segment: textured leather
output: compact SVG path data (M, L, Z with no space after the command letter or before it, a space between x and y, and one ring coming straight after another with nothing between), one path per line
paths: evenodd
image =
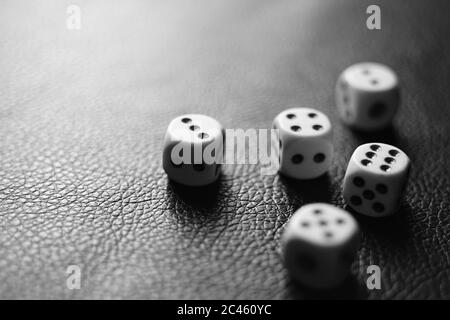
M233 298L276 299L336 297L403 299L408 298L450 298L449 135L450 67L448 1L375 1L382 9L382 30L370 31L365 26L367 1L258 1L76 1L82 11L81 30L66 29L67 3L55 0L34 2L13 0L0 3L0 298ZM348 159L356 146L369 140L391 143L406 151L412 159L412 170L399 213L391 218L377 220L356 216L362 228L362 243L347 283L332 292L314 293L293 283L285 271L279 251L282 229L294 210L306 203L324 201L343 207L341 185ZM258 166L226 166L219 182L206 190L186 188L169 183L161 165L162 140L169 121L182 113L203 113L218 119L227 128L269 128L275 115L284 109L299 106L314 107L326 113L334 124L335 159L327 176L305 183L278 176L261 176ZM397 71L402 84L402 106L392 128L380 134L363 134L349 130L338 121L333 89L338 75L346 67L358 61L376 61L387 64ZM82 271L81 290L66 289L66 267L79 264ZM366 267L372 264L380 265L382 290L366 289Z

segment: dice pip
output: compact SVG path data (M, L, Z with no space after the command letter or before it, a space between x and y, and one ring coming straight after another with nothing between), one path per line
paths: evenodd
M220 174L223 155L225 132L221 124L216 120L205 115L197 114L187 114L178 117L172 120L167 129L164 140L163 161L163 167L169 178L178 183L190 186L202 186L210 184L217 180Z
M355 150L349 162L344 179L343 186L343 196L348 205L357 212L367 216L380 217L391 215L396 212L403 191L407 180L410 166L410 159L403 151L396 147L387 144L379 143L368 143L360 146Z
M334 287L342 283L349 274L352 261L359 246L359 228L355 219L344 210L325 203L315 203L306 205L297 210L289 221L282 236L282 246L285 265L293 279L306 286L317 289L324 289Z
M357 129L365 131L372 131L381 129L388 126L391 122L398 109L400 101L400 93L398 79L393 70L382 64L366 62L353 65L344 70L338 79L335 91L336 104L340 118L346 124Z
M301 179L309 179L318 177L325 173L329 168L331 163L334 147L332 141L332 126L327 116L323 113L317 110L309 108L292 108L284 111L277 115L273 123L273 128L279 130L278 142L279 146L279 158L280 164L279 171L283 174L292 178Z

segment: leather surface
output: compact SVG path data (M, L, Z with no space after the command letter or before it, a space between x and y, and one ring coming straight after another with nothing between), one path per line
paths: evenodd
M450 298L449 135L450 70L448 1L376 1L382 8L382 30L370 31L365 27L367 1L107 1L76 1L82 11L81 30L66 29L66 1L13 1L2 1L0 12L0 298L139 298L219 298L281 299L325 297L384 299ZM348 159L356 146L369 140L394 144L409 154L413 165L400 212L392 218L377 220L356 216L362 227L362 244L352 268L353 278L331 293L314 293L294 284L286 273L279 253L280 235L292 212L305 203L323 201L343 206L340 186ZM218 184L204 190L194 190L169 183L161 165L161 143L169 120L183 113L204 113L217 119L227 128L269 128L275 115L286 108L299 106L314 107L326 113L334 124L335 159L327 176L304 183L277 176L261 176L258 166L227 166ZM349 130L338 121L334 100L334 84L341 70L357 61L377 61L393 67L402 82L402 105L393 127L380 134L361 134ZM81 290L66 289L66 268L73 264L82 267ZM366 267L372 264L380 265L382 290L366 289Z

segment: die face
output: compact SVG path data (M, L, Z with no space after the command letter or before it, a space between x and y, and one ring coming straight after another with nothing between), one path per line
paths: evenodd
M357 119L354 124L355 128L366 130L377 130L386 127L391 123L394 116L397 111L399 103L399 92L398 88L381 92L377 92L369 94L360 92L358 91L354 93L353 107L357 116Z
M308 179L315 178L325 173L331 165L333 151L332 136L332 126L327 116L321 112L310 108L292 108L282 112L275 118L273 127L279 130L280 160L280 172L290 177L298 179Z
M287 141L281 151L279 171L283 174L292 178L299 179L312 179L320 176L327 172L331 164L332 159L333 147L329 141L319 140L306 140L304 141Z
M292 279L308 287L318 289L322 289L334 287L338 285L347 277L349 270L349 265L345 259L345 255L339 250L334 251L323 248L318 251L316 247L311 244L294 239L287 244L284 251L285 257L285 264Z
M171 141L188 141L194 144L199 144L211 142L222 137L223 132L223 128L218 121L208 116L200 114L187 114L178 117L172 120L168 127L166 134L168 134Z
M358 114L356 107L354 90L350 90L349 84L346 79L345 80L341 74L337 82L335 91L336 103L337 108L340 119L347 125L351 126L359 122L359 118L360 114Z
M217 163L207 164L203 162L197 163L192 162L187 164L183 163L183 159L182 156L178 157L174 157L172 153L174 149L184 144L183 149L184 151L193 146L187 142L170 142L165 145L163 153L163 167L169 178L178 183L190 186L202 186L210 184L217 180L220 175L221 164ZM193 158L192 154L194 153L193 148L190 149L192 153L190 157ZM177 161L171 160L176 159Z
M352 158L360 169L366 170L377 175L381 174L387 177L404 174L410 166L410 159L405 153L398 148L394 146L382 143L378 143L368 143L360 146L353 152Z
M321 203L317 203L304 206L295 213L289 222L283 235L282 240L285 263L292 277L305 285L316 288L332 287L339 284L349 274L349 268L359 244L359 228L354 218L345 211L330 205Z
M401 192L399 184L393 182L395 181L385 181L390 179L380 179L373 175L360 169L355 165L351 164L348 168L344 181L343 197L348 205L357 212L364 215L374 217L382 217L394 214L397 210Z
M312 244L317 247L340 247L351 239L358 230L358 226L355 220L350 214L343 210L331 205L323 203L315 203L303 206L293 215L286 229L285 235L289 237L293 237Z
M220 175L221 164L223 153L224 131L219 122L207 116L195 114L189 114L175 118L169 125L164 139L163 162L163 167L165 171L170 179L179 183L190 186L202 186L207 185L217 180Z
M410 161L407 155L399 149L390 145L379 143L369 143L360 146L356 149L351 158L344 178L343 187L343 196L348 205L357 212L368 216L377 217L381 217L393 214L397 211L398 206L408 174L410 165Z
M361 63L349 67L341 74L337 82L336 89L336 103L339 115L344 123L355 128L363 130L378 130L390 124L398 108L400 96L397 76L391 69L383 65L375 63Z
M292 108L283 111L279 114L278 114L274 120L274 126L281 131L280 132L282 139L288 136L294 138L298 138L305 139L313 137L325 137L331 134L332 126L327 116L323 113L317 110L310 108Z
M343 78L347 80L350 85L357 90L372 92L377 92L390 90L398 86L398 80L393 70L386 66L378 63L368 62L355 64L346 69L343 74Z

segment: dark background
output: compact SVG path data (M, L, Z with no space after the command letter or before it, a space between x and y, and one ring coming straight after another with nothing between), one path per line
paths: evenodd
M280 299L320 297L393 298L450 298L449 135L450 66L449 43L450 25L448 1L240 1L12 1L0 2L0 298L229 298ZM377 220L357 216L363 232L362 244L352 268L353 278L334 292L323 294L311 292L292 283L283 266L279 252L282 229L293 212L304 203L324 201L343 206L340 186L348 160L356 145L371 141L388 142L406 151L413 161L410 179L400 211L395 217ZM269 128L275 115L289 107L314 107L326 113L334 125L335 159L328 176L309 182L298 182L277 176L261 176L257 166L228 166L218 184L199 192L171 185L161 167L162 138L170 119L184 113L200 112L216 118L227 128ZM398 74L402 87L402 105L393 127L382 134L358 135L339 123L334 103L334 84L341 70L359 61L377 61L391 66ZM382 30L372 32L365 27L367 5L380 4L382 11ZM369 291L365 288L366 268L375 263L382 269L382 290ZM82 268L82 290L66 289L66 267L75 263ZM82 11L82 30L74 31L66 29L67 5L78 4Z

